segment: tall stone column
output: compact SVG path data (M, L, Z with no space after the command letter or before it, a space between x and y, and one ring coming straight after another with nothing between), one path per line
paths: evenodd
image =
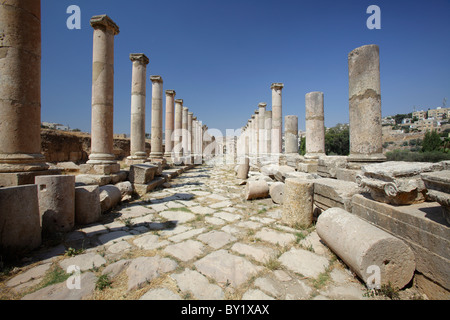
M255 148L256 150L256 144L255 125L255 121L256 115L253 114L251 117L250 124L250 151L251 157L255 157L256 155Z
M284 84L280 83L273 83L271 87L272 93L272 126L271 143L272 151L271 149L272 154L282 154L282 89L284 88Z
M350 154L348 158L348 162L376 162L385 161L386 159L382 152L381 100L380 79L380 66L379 47L376 45L365 45L354 50L348 55L349 77L349 103L350 125Z
M192 150L193 132L193 112L188 112L187 134L187 158L186 160L188 164L192 164L193 163L192 158L192 154L193 148Z
M161 161L163 158L163 146L162 142L163 132L163 109L162 105L163 87L163 79L159 76L151 76L150 79L152 82L152 101L151 140L151 146L150 161Z
M285 154L298 154L298 117L294 115L289 115L285 117Z
M321 156L325 156L325 138L324 115L324 94L321 92L311 92L306 95L305 107L306 113L306 150L305 159L317 159Z
M176 93L174 90L166 90L166 98L165 131L165 151L164 156L167 160L171 159L174 147L174 141L173 137L174 131L174 105Z
M119 33L119 28L108 16L104 15L91 17L90 24L94 30L93 41L93 62L92 107L91 152L87 163L93 165L113 165L117 164L114 154L113 147L114 131L113 127L114 101L114 36Z
M260 148L259 127L259 118L260 120L259 113L259 109L258 109L256 110L255 111L254 129L255 141L255 155L257 158L260 154Z
M267 154L271 155L271 144L272 116L272 111L265 110L265 128L266 146Z
M188 152L188 116L189 110L187 107L183 107L182 118L182 139L183 157L187 156Z
M262 157L263 156L267 154L266 146L267 146L266 138L265 123L265 115L267 103L259 103L258 108L259 113L258 114L258 124L259 130L258 134L259 138L259 153Z
M143 163L147 159L147 155L145 145L145 111L146 102L145 104L146 94L146 72L149 59L143 54L131 54L129 59L133 62L132 71L132 86L131 109L131 119L130 142L130 157L128 157L129 163L133 163L141 161Z
M174 148L173 150L176 163L180 162L179 161L182 156L182 121L183 105L183 101L182 99L178 99L176 100L175 101L175 130L173 134L174 136Z
M0 6L0 173L11 173L41 171L48 169L41 151L40 125L41 121L41 25L40 0L34 1L1 1ZM23 184L21 183L6 183L3 179L7 174L0 176L0 186ZM34 175L29 181L34 184Z

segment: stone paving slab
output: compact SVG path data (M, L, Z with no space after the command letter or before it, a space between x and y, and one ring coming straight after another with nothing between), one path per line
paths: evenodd
M104 220L78 229L66 236L67 243L37 251L33 259L40 259L33 267L12 275L5 282L10 282L9 290L17 294L34 287L55 266L65 269L70 265L78 265L83 271L82 275L88 284L83 292L67 292L65 283L56 284L27 295L23 299L90 299L94 296L108 299L110 293L120 290L123 299L160 300L198 299L241 300L362 299L367 289L345 266L336 261L327 246L323 244L314 229L300 230L289 227L282 222L282 207L268 199L245 201L242 196L243 186L237 178L232 167L212 162L199 167L195 167L170 181L171 188L153 190L141 199L131 202L104 215ZM105 290L99 295L95 286L98 277L105 274L111 279L114 288ZM86 251L74 257L63 256L68 243L80 243ZM324 274L328 280L321 286L317 286L317 278Z

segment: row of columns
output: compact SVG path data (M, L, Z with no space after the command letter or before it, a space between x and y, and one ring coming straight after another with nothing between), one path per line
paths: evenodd
M357 166L363 163L380 162L386 159L382 152L381 105L380 80L380 67L379 48L375 45L365 45L354 50L348 55L349 78L350 147L350 154L347 160ZM280 154L282 149L281 139L282 115L281 91L284 85L277 83L271 86L272 92L272 112L266 111L266 103L260 103L257 109L241 130L241 134L238 138L238 148L241 155L257 157ZM305 97L306 143L306 153L304 157L307 160L316 160L325 154L324 97L324 92L309 92ZM285 137L284 150L285 154L298 154L298 116L285 116Z
M48 169L40 150L40 89L41 43L40 0L0 3L0 27L2 34L0 65L0 114L0 173L11 173L37 171L44 171ZM348 56L349 74L350 141L350 161L357 162L385 161L382 151L380 75L379 48L375 44L354 49ZM114 37L120 32L118 27L107 15L93 16L90 22L94 30L92 96L92 131L91 152L88 163L94 165L112 165L117 168L113 150L114 72ZM271 114L261 105L243 129L239 142L245 154L280 154L282 150L282 83L273 83L272 88L272 110ZM200 122L193 125L194 118L180 100L175 100L175 113L171 113L171 106L176 93L170 89L166 94L166 140L167 155L184 155L206 150L205 142L209 141L214 147L214 137L207 135L207 127ZM132 157L144 157L143 141L145 125L143 115L145 111L145 67L149 61L142 55L132 55L133 67L132 104L132 118L133 152ZM324 154L323 103L323 93L312 93L306 99L307 157L317 157ZM152 79L152 151L149 159L162 159L162 103L162 78L155 75ZM192 128L202 128L201 141L192 141ZM174 117L173 127L170 117Z

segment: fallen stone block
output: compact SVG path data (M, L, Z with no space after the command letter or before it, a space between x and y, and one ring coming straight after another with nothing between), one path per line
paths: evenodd
M361 170L362 174L357 176L357 182L360 187L368 188L373 199L380 202L399 205L403 205L424 202L427 189L426 189L420 174L423 173L443 170L443 165L439 163L400 162L393 161L362 166Z
M328 178L336 178L336 173L337 168L346 168L347 164L347 156L320 156L318 160L318 163L317 172L320 176Z
M413 251L401 240L346 211L340 208L330 208L321 214L318 219L316 226L317 233L329 248L335 253L364 281L369 288L381 287L381 285L390 285L395 288L402 288L409 283L414 274L416 264Z
M55 176L38 176L35 178L35 182L38 186L39 209L42 223L42 231L51 234L59 232L67 232L73 229L75 222L75 176L61 175Z
M100 219L101 215L101 209L99 191L99 186L95 185L91 186L81 186L75 188L75 222L79 225L87 225L96 222Z
M130 168L129 177L129 181L134 184L146 184L152 181L160 168L158 166L145 164L138 164L136 165L131 165Z
M290 226L296 226L309 227L313 221L313 208L314 186L314 182L311 180L306 180L290 178L286 180L284 188L283 204L282 217L282 221L286 223Z
M425 186L427 190L426 198L432 201L438 202L442 208L442 212L443 216L450 225L450 170L445 170L443 171L434 172L428 173L422 173L421 178L424 182Z
M295 168L285 165L284 166L280 166L275 170L275 174L274 175L275 179L281 182L284 182L287 173L291 173L295 171Z
M245 187L245 192L244 196L245 200L252 200L256 199L267 198L269 195L269 186L267 182L263 180L259 180L257 181L248 181Z
M121 199L122 202L131 200L133 192L133 185L128 181L123 181L125 182L120 182L114 185L120 190L122 198Z
M323 211L333 207L338 207L346 210L351 212L352 200L353 195L361 192L361 190L356 183L347 181L343 181L329 178L314 179L314 203L319 209Z
M14 187L0 188L0 228L1 232L0 241L0 256L5 256L20 255L41 246L41 227L39 209L37 185L25 185Z
M109 175L100 175L84 174L80 174L75 177L76 186L93 185L97 185L102 186L110 184L112 181L112 177Z
M149 192L160 186L161 186L166 182L166 178L164 177L155 177L150 183L144 184L140 184L134 183L133 185L133 189L136 194L142 197L143 196Z

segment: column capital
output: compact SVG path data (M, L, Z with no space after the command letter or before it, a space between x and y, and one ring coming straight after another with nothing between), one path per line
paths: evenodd
M258 107L261 108L266 108L267 107L267 103L262 102L258 104Z
M166 95L171 96L175 96L176 94L175 90L166 90Z
M184 102L183 99L177 99L176 98L175 103L183 105Z
M280 89L280 90L284 88L284 84L282 83L273 83L271 86L272 91L274 89Z
M150 76L150 80L153 82L158 82L163 83L163 80L161 76Z
M188 112L188 115L193 116L193 112Z
M105 15L96 15L98 16L93 16L90 20L90 22L91 26L95 29L103 27L112 31L114 35L118 35L120 31L119 28L116 24L109 16Z
M149 59L145 54L141 53L131 53L129 57L132 62L137 61L145 65L149 64Z
M197 121L197 117L195 116L193 116L193 121Z
M183 109L181 110L188 112L189 108L187 107L183 107Z

